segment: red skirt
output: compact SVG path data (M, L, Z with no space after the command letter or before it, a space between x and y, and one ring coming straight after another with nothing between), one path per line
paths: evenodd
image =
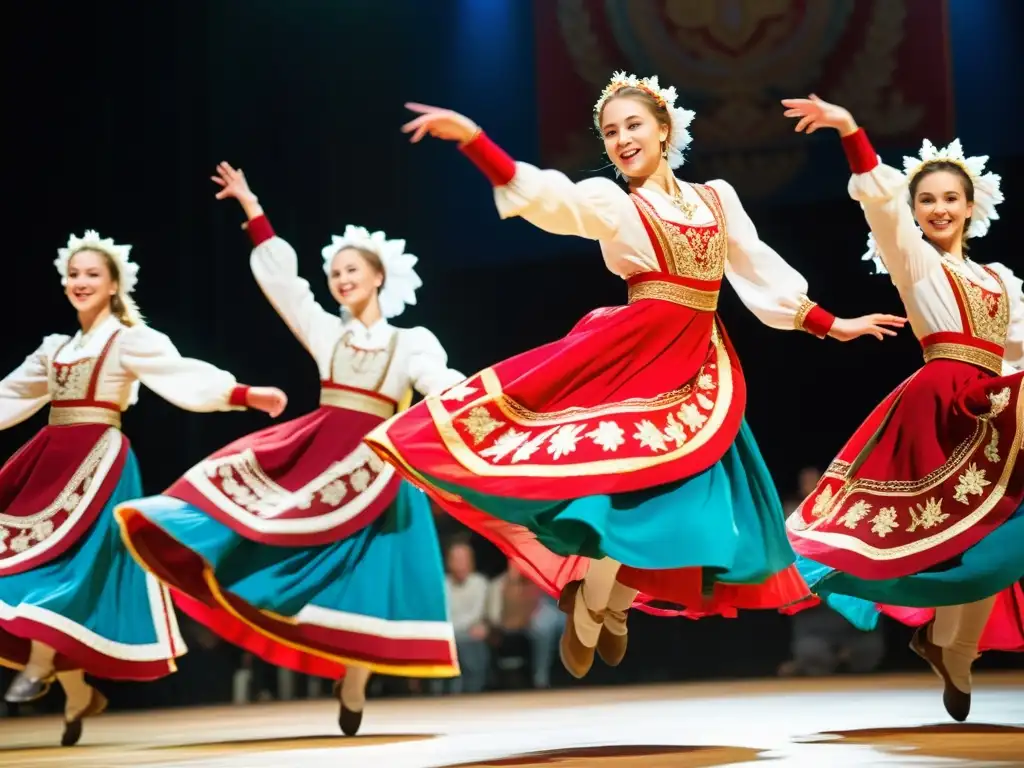
M0 576L24 572L54 560L75 544L92 525L108 501L121 476L129 449L129 442L117 428L94 423L44 427L0 469L0 572Z
M1024 497L1024 461L1020 458L1024 432L1024 372L1000 378L964 362L943 359L930 362L901 385L876 408L835 459L813 493L788 519L790 541L799 555L857 578L869 580L894 579L926 571L954 558L996 530L1014 513Z
M315 546L342 540L376 520L396 498L399 476L361 441L368 431L383 421L381 416L341 407L325 406L302 417L253 433L233 442L196 465L163 494L191 504L248 539L275 546Z
M369 433L367 442L452 516L493 542L532 580L552 595L585 573L591 559L525 519L529 510L552 502L657 489L692 478L720 461L736 440L746 403L745 381L735 353L715 315L662 300L643 300L624 306L599 309L585 316L566 337L496 364L438 396L428 398ZM806 585L793 568L784 569L755 585L709 585L700 568L661 568L634 562L623 565L619 580L641 590L636 605L653 613L698 615L717 614L733 615L738 607L776 608L808 596ZM679 510L672 515L715 514L720 510Z

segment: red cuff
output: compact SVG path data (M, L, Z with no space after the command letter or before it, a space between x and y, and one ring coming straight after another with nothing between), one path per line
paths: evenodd
M877 153L873 147L866 133L861 127L855 132L842 138L843 147L853 174L861 174L871 172L879 163Z
M249 221L245 227L249 234L254 248L264 242L274 237L275 233L266 215L261 215Z
M809 311L803 319L802 325L805 330L820 338L826 338L835 321L836 317L816 304Z
M516 165L513 158L481 131L477 136L466 144L460 146L460 150L468 157L489 180L496 187L504 186L512 180L516 172Z
M231 392L229 400L229 404L234 407L247 407L247 398L250 387L245 385L236 385ZM265 217L259 217L262 219Z

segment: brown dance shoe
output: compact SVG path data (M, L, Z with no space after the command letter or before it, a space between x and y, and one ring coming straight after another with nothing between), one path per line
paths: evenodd
M64 728L60 746L67 747L75 746L81 738L83 730L83 720L88 717L98 716L104 712L108 705L108 701L102 693L93 687L89 703L84 710L71 719L65 719Z
M971 693L962 691L954 685L946 668L943 656L943 649L930 640L931 629L933 622L917 628L910 643L910 649L927 662L944 682L943 703L948 714L955 720L959 722L965 721L969 714L971 703Z
M618 611L608 608L605 612L605 619L600 632L596 649L599 656L608 666L615 667L620 664L627 650L628 638L628 633L616 634L608 629L608 624L611 623L625 628L627 611Z
M335 681L334 688L334 694L339 702L339 712L338 721L339 727L343 734L347 736L356 736L361 726L363 715L362 711L356 712L347 708L342 699L342 681Z
M594 663L595 648L585 646L580 640L575 627L574 616L576 599L583 599L579 594L583 584L582 579L566 584L561 593L558 603L559 608L567 617L559 645L560 658L567 671L577 679L583 678L589 671ZM590 617L599 625L603 625L603 614L594 612L587 608Z

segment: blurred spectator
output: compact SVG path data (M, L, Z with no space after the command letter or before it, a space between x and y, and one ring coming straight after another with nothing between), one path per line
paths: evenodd
M835 674L842 669L857 674L868 673L878 668L885 656L885 643L883 630L881 626L870 632L859 631L839 614L822 604L793 615L791 649L792 659L783 663L778 670L779 676L823 676ZM787 500L785 507L787 515L792 513L803 501L813 493L821 477L820 471L812 467L806 467L800 471L798 478L798 497Z
M437 680L431 688L437 693L445 687L452 693L481 692L486 685L490 661L490 651L487 641L489 631L486 621L487 579L476 570L474 551L467 540L455 540L449 546L446 555L446 589L451 620L454 627L461 677L448 681Z
M488 596L487 617L492 628L495 651L499 658L515 653L525 639L529 648L533 688L550 688L550 673L563 625L564 617L558 609L555 601L522 575L521 571L509 560L506 571L491 581Z

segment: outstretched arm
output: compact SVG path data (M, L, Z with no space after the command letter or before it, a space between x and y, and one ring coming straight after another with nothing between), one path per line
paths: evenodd
M412 134L411 142L418 142L428 134L437 138L458 142L460 149L488 179L494 188L495 200L501 218L521 217L538 227L553 234L572 235L595 240L613 240L619 231L624 216L635 212L627 194L609 179L597 177L575 183L558 171L540 169L527 163L517 162L495 143L470 119L453 111L412 103L406 106L420 115L403 126L403 131Z
M183 409L196 412L239 410L247 407L263 411L275 417L281 414L287 403L286 395L279 389L266 387L251 387L240 385L232 374L201 360L183 357L167 336L145 325L139 325L122 332L119 348L121 365L144 384L163 398Z
M852 319L838 318L822 308L808 297L808 284L804 277L759 237L755 225L743 207L733 187L723 180L708 183L718 194L725 215L729 246L725 275L743 303L766 325L781 330L803 330L821 338L829 336L845 342L868 334L881 340L885 335L896 335L892 329L905 325L905 319L889 315L874 314Z
M46 336L38 349L28 356L19 366L0 382L0 429L5 429L15 425L29 418L42 408L50 399L47 362L61 345L67 341L68 336L58 335Z
M852 174L848 189L850 196L861 204L883 263L897 285L911 286L922 278L939 262L937 251L924 241L914 219L909 199L908 180L902 172L881 162L867 135L845 108L826 102L812 94L808 99L786 99L781 102L786 107L785 116L799 119L795 127L796 132L812 133L820 128L833 128L840 134Z
M210 178L221 188L215 198L219 200L234 198L239 202L247 218L245 226L252 240L253 250L250 259L251 270L264 294L304 347L313 355L326 344L332 346L338 335L341 323L339 314L326 311L316 300L307 281L299 276L297 255L291 245L276 235L256 196L251 190L242 169L234 169L229 163L223 162L218 165L216 175Z

